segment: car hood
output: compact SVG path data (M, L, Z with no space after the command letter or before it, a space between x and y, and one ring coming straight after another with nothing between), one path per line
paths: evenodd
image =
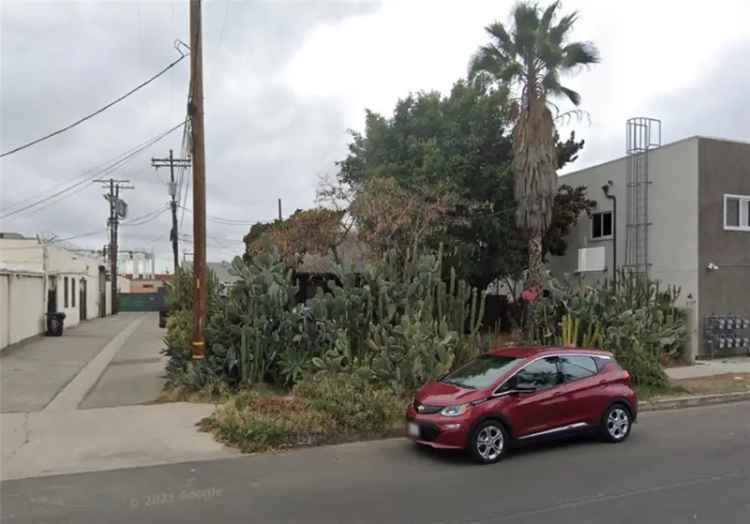
M441 382L433 382L424 385L416 392L415 399L420 403L429 405L440 406L445 406L465 403L485 398L488 394L483 390L471 389Z

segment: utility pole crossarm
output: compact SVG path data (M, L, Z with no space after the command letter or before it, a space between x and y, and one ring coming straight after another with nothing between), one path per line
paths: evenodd
M169 186L170 204L172 219L172 227L170 233L170 240L172 244L174 271L176 275L179 267L179 261L177 209L178 205L176 198L177 189L175 179L174 170L175 166L180 167L189 167L192 162L188 159L175 159L173 156L173 151L170 149L168 158L152 158L152 166L157 169L160 167L170 167L170 181Z
M129 190L134 188L129 179L111 179L95 179L94 182L103 184L103 188L108 190L108 193L104 195L110 206L110 215L107 222L110 230L110 243L108 253L110 258L111 286L111 314L115 315L118 311L117 294L117 276L118 272L117 265L118 239L118 234L120 215L119 208L120 196L120 190Z

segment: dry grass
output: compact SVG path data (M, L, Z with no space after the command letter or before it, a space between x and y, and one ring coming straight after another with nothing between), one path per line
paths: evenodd
M672 382L684 389L687 393L696 395L728 393L750 391L750 373L731 373L707 377L676 380Z
M183 386L178 386L171 388L164 388L157 399L153 403L189 402L200 403L220 403L226 401L229 397L229 391L223 388L203 389L197 390Z

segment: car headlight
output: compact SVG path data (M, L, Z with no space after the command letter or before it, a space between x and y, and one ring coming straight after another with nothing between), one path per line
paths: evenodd
M470 404L459 404L461 405L448 406L444 408L439 413L444 416L453 417L459 416L463 414L470 408Z

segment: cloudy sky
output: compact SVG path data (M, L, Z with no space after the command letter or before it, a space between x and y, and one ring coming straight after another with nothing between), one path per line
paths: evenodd
M274 218L281 197L285 214L312 205L319 175L335 172L334 162L346 156L347 129L362 129L365 107L388 114L398 98L418 90L446 90L465 73L468 58L485 39L483 27L495 19L505 20L514 2L501 0L265 1L204 1L204 59L208 201L209 260L227 259L240 252L247 223ZM750 141L750 119L746 118L750 66L750 35L744 27L750 13L747 1L565 1L562 8L582 13L574 37L597 43L603 63L568 80L580 93L591 120L568 124L587 144L573 170L623 155L625 118L635 115L663 119L663 143L698 134ZM111 101L158 71L179 56L172 43L178 38L188 43L187 1L2 1L0 25L0 148L3 152L67 124ZM66 133L0 160L0 217L93 175L104 165L177 124L184 118L189 64L187 60L122 103ZM92 234L75 238L77 246L99 248L106 242L105 223L109 207L98 184L82 183L71 191L1 220L0 230L65 237ZM126 193L131 218L142 217L167 205L167 171L150 168L150 158L181 150L179 129L106 176L130 179L137 188ZM169 264L169 214L164 212L153 220L121 229L123 248L155 250L162 268ZM183 249L191 252L192 215L182 217Z

